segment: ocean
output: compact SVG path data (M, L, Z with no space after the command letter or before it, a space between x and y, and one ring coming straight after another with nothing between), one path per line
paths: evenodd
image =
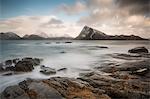
M3 62L6 60L10 59L28 57L39 58L43 59L41 65L45 65L45 66L53 68L57 70L63 68L67 68L67 70L58 72L54 75L47 76L40 73L40 66L36 66L34 70L31 72L20 74L13 75L9 76L2 76L0 72L0 93L5 88L8 86L16 84L21 81L25 80L27 78L34 78L43 79L56 76L67 77L74 77L74 78L78 77L80 73L92 71L94 67L101 66L102 64L116 61L123 62L127 60L117 59L113 58L109 56L109 54L118 53L128 53L128 50L132 48L140 46L144 46L148 49L150 50L150 41L140 41L128 40L130 41L124 40L86 40L88 41L82 40L68 40L73 43L64 43L67 41L63 40L2 40L4 41L0 41L0 61ZM100 46L102 47L104 46L109 48L100 48Z

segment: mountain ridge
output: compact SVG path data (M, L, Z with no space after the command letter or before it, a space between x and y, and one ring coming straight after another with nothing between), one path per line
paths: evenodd
M84 27L80 33L75 39L78 40L148 40L139 36L131 35L108 35L102 32L87 26L84 26Z
M108 35L103 32L100 31L87 26L84 26L82 30L79 35L75 38L69 37L68 34L66 38L65 36L59 37L42 37L41 35L33 34L29 35L25 35L22 37L21 37L15 33L11 32L5 32L7 33L1 32L0 35L0 40L148 40L150 39L143 38L139 36L131 35Z

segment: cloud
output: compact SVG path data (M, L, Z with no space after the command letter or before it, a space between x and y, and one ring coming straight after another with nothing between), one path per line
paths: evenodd
M55 16L51 15L53 16L20 16L12 18L11 18L4 20L0 20L0 32L14 32L21 36L24 36L26 34L36 34L45 33L50 36L64 36L64 34L67 34L71 36L76 37L82 28L83 27L78 26L74 23L65 22L65 23L60 19Z
M150 25L149 8L149 0L86 0L86 4L88 13L86 16L82 16L77 22L77 24L82 25L88 25L109 34L132 34L148 37L150 37L149 33L150 29L148 28Z
M66 34L66 33L74 37L78 35L82 29L84 25L87 25L97 29L111 35L127 34L133 34L138 35L144 37L149 37L150 39L150 32L149 34L150 28L149 29L150 25L149 4L149 0L77 0L77 1L70 5L64 4L59 5L57 9L57 13L54 17L54 15L46 16L47 15L39 16L20 16L3 20L0 21L0 31L2 32L9 31L16 32L20 35L37 33L40 32L44 32L50 35L54 35L59 36ZM66 13L63 17L65 16L65 20L69 19L68 21L65 21L57 17L56 15L60 14L60 12ZM69 23L70 18L75 17L71 15L76 15L78 19L77 21L71 20Z
M78 2L80 1L76 2L76 3L72 5L68 5L64 4L60 5L57 10L60 12L64 12L69 15L75 15L80 13L86 10L86 4L85 6L83 2Z
M150 0L115 0L115 1L119 8L122 8L122 10L128 10L130 14L141 14L145 15L150 16L149 11L150 13Z
M62 21L58 19L53 18L47 23L50 24L62 24L63 22Z

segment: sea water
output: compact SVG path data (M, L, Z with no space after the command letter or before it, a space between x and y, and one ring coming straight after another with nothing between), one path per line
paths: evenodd
M40 66L36 66L34 70L31 72L13 75L7 76L2 76L2 73L0 73L0 93L5 88L8 86L16 84L21 81L25 80L26 78L30 78L43 79L52 77L56 76L67 77L78 77L80 73L92 71L95 70L92 68L99 66L101 66L101 64L113 61L118 61L123 62L124 60L119 59L117 60L109 56L109 54L118 53L128 53L128 50L132 48L140 46L144 46L150 50L150 41L139 41L129 40L131 41L123 40L86 40L88 41L80 40L71 40L72 43L64 43L67 41L63 40L2 40L4 41L0 41L0 62L4 62L6 60L10 59L28 57L39 58L43 59L41 65L45 65L45 66L53 68L57 70L63 68L67 68L67 70L58 72L54 75L49 75L49 76L41 74L39 71L40 71ZM105 46L109 48L99 48L96 46Z

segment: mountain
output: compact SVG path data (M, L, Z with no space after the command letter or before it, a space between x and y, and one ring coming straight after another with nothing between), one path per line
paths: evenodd
M41 40L45 39L45 38L38 35L32 34L30 35L26 35L22 37L22 39L27 40Z
M87 26L84 26L84 27L81 32L75 39L78 40L147 40L138 36L132 35L127 36L129 35L118 35L112 36L114 35L108 35L102 32Z
M18 40L22 38L16 34L12 32L8 32L4 33L0 33L0 40Z
M40 33L37 34L37 35L44 38L48 38L49 37L46 33L42 32Z

